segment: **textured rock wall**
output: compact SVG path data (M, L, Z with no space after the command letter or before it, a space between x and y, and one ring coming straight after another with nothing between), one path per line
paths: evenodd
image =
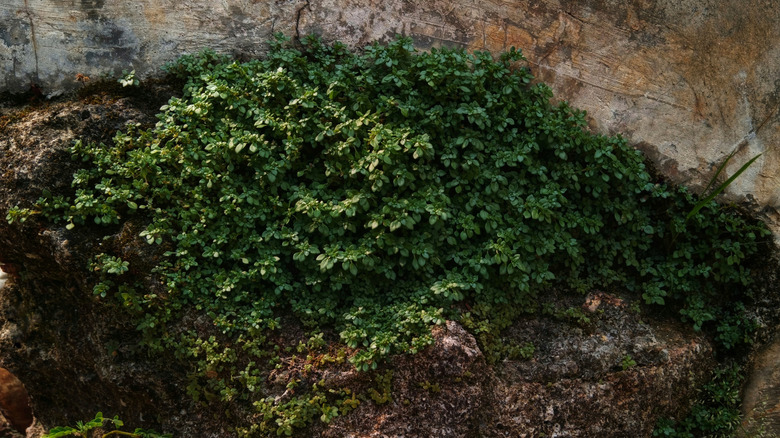
M703 187L727 154L737 152L727 171L731 172L760 152L763 156L731 187L733 199L754 198L770 220L778 222L780 153L773 147L780 139L778 108L780 101L780 9L769 0L533 0L431 0L417 3L410 0L221 0L138 0L134 2L107 2L103 0L5 0L0 3L0 91L25 92L35 82L48 94L78 87L76 73L98 78L134 69L142 76L155 74L163 63L205 47L244 56L261 56L272 33L281 32L290 36L314 33L358 47L377 40L385 41L400 33L411 36L420 49L436 46L498 51L514 46L524 51L535 74L554 88L558 96L589 112L592 126L602 132L620 132L646 152L662 172L679 182ZM776 386L754 385L761 393L752 406L763 403L774 409L774 400L762 396L776 392ZM756 363L770 365L763 374L777 375L771 361ZM51 123L74 123L53 116Z
M449 46L498 51L514 46L523 49L536 75L553 86L558 96L589 112L593 126L603 132L621 132L653 159L661 171L679 182L702 187L729 153L737 152L727 169L732 173L757 153L764 154L729 190L734 200L756 200L769 218L777 222L780 203L780 154L772 147L780 138L777 109L780 102L780 9L768 0L569 0L514 1L436 0L421 2L406 0L283 0L268 2L244 0L140 0L133 2L106 2L102 0L6 0L0 4L0 90L25 91L33 81L49 93L77 86L76 73L97 77L134 68L141 75L154 74L164 62L208 46L224 52L253 56L262 54L267 40L275 31L290 35L316 33L357 47L401 33L413 37L418 47Z

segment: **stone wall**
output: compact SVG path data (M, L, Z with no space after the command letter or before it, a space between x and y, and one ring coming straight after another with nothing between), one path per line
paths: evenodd
M778 109L780 102L780 9L768 0L519 0L435 0L416 2L409 0L176 0L140 0L133 2L107 2L103 0L7 0L0 4L0 91L24 92L35 82L48 94L77 87L76 73L98 78L134 69L141 77L157 73L163 63L206 47L243 56L261 56L268 40L276 31L291 36L313 33L358 47L401 34L411 36L419 47L446 46L497 52L514 46L524 51L535 74L554 87L556 95L589 112L593 127L604 133L621 133L650 156L661 171L676 181L699 187L705 185L721 162L732 152L737 152L726 169L732 173L757 153L764 153L729 189L734 201L755 201L771 221L779 223L780 189L780 155L773 146L780 140Z

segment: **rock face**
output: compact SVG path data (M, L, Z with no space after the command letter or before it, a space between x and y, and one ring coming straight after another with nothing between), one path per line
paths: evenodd
M759 318L767 323L766 336L763 340L761 348L756 349L750 356L750 365L747 369L747 378L743 387L742 406L743 421L740 436L748 437L759 436L764 433L774 436L780 433L780 379L780 329L777 322L780 318L778 314L780 292L777 288L780 271L776 268L767 271L762 274L760 284L765 285L758 295L762 297L761 307L767 310L758 314ZM767 266L777 266L777 260L767 260Z
M34 428L27 436L39 436L42 430L88 420L100 411L110 417L119 414L128 424L158 426L163 415L179 425L167 427L184 436L225 436L226 419L204 422L203 417L212 418L207 409L197 405L184 394L186 372L164 358L150 359L132 348L138 333L122 312L100 304L93 297L86 283L89 277L88 260L101 246L112 243L100 238L105 229L95 233L83 227L69 232L63 228L49 229L28 222L20 227L9 227L6 220L0 220L1 264L8 277L6 285L0 289L0 365L18 377L27 389L35 416L43 427ZM71 160L69 148L75 138L99 142L109 142L116 131L131 122L147 127L154 123L156 111L171 91L159 89L142 90L128 97L97 95L76 103L61 103L13 114L0 133L0 194L3 216L11 204L23 199L34 201L44 188L54 193L69 186L75 163Z
M726 170L732 173L756 154L764 153L728 190L734 200L758 204L778 232L780 154L769 146L780 142L778 107L780 103L780 9L766 0L687 0L485 1L459 0L415 2L404 0L296 0L269 2L140 0L135 2L12 0L0 3L0 90L24 91L37 82L46 94L78 86L77 73L96 78L133 69L140 75L155 74L163 63L206 47L245 56L261 55L271 35L278 32L291 36L313 33L359 47L374 41L385 41L397 34L410 35L419 47L449 46L498 51L514 46L524 51L536 76L552 85L557 95L590 113L592 125L602 132L620 132L649 155L663 173L680 182L703 188L729 154L735 153Z
M667 321L643 322L626 302L606 294L593 294L586 299L548 296L549 304L587 317L573 319L565 316L531 316L514 324L502 341L511 344L533 343L535 350L527 359L508 359L491 366L472 335L452 321L434 329L435 344L417 355L396 357L374 374L357 373L349 363L304 374L293 353L279 361L292 366L273 371L264 384L278 399L287 396L290 379L326 380L335 388L367 388L376 376L388 376L389 397L379 404L365 399L355 411L300 432L300 436L343 437L405 436L410 437L498 437L537 436L607 437L648 436L659 417L684 414L692 401L696 385L706 378L713 364L711 345L704 338ZM0 221L0 260L10 279L0 291L0 365L14 373L26 386L38 426L28 436L39 436L41 429L87 420L100 410L108 416L119 415L128 425L173 432L178 436L219 437L234 436L232 427L252 421L253 409L238 402L198 404L187 395L187 370L166 356L150 357L134 348L137 332L122 311L92 298L87 260L107 245L120 245L135 266L151 265L155 254L146 254L127 242L134 225L128 222L109 230L52 227L32 218L22 224ZM44 188L55 192L68 188L74 165L67 150L75 137L105 142L128 121L149 126L159 97L167 90L145 88L126 98L96 95L84 100L58 103L8 115L0 129L0 218L18 201L33 202ZM276 345L296 346L306 333L288 322Z
M460 0L413 2L406 0L289 0L270 2L187 0L108 2L101 0L6 0L0 4L0 91L23 92L36 83L45 95L80 87L77 73L96 79L134 69L141 76L155 75L163 63L206 47L241 56L262 56L267 40L276 32L297 36L312 33L356 47L406 34L422 49L445 46L497 52L514 46L523 50L535 75L552 86L556 95L589 112L591 125L603 133L622 133L654 162L659 171L676 181L702 189L732 152L725 174L731 174L752 157L763 154L727 191L732 200L747 203L763 214L778 235L780 231L780 152L770 147L780 141L780 25L780 9L766 0L598 0L482 1ZM80 273L97 243L97 235L80 235L28 225L11 232L0 219L0 262L6 263L12 282L2 293L2 363L26 382L39 416L50 425L76 422L108 407L124 411L143 424L154 424L147 404L160 399L157 410L186 412L177 417L179 430L207 433L197 427L206 413L183 403L175 378L161 377L155 366L129 359L132 355L121 349L96 349L92 358L78 353L120 335L133 336L128 322L118 320L115 328L101 324ZM127 120L154 122L148 113L162 102L150 102L139 112L132 101L122 100L55 106L32 114L28 127L0 132L0 218L11 200L38 196L42 188L57 190L67 186L72 169L66 149L72 139L82 137L106 141ZM499 425L513 428L526 421L544 423L544 434L588 421L571 413L568 406L553 403L543 409L506 394L532 390L545 396L599 398L594 411L633 401L629 390L667 373L665 366L633 369L592 372L603 377L583 382L574 377L585 365L562 360L550 365L569 386L547 386L543 377L506 377L534 362L511 364L478 375L487 386L473 391L476 406L455 405L459 412L490 412L493 429L478 432L500 436ZM616 425L621 419L605 415L582 430L583 436L603 433L596 430L645 431L650 417L634 416L635 425ZM668 339L654 332L657 341L668 343L669 364L701 353L671 333ZM358 436L382 434L355 420L343 426ZM76 397L84 401L82 411L66 413L56 409ZM523 416L513 417L490 407L498 400ZM56 365L66 372L55 380L39 371ZM474 431L475 417L453 425L457 431ZM58 381L76 381L68 394L57 392ZM393 405L386 415L411 415L406 407ZM426 418L421 400L410 399L421 421ZM398 375L393 382L415 386L412 375ZM465 369L481 366L480 354L466 355L471 362ZM760 394L769 394L774 384L754 383ZM338 437L338 422L321 433ZM211 422L209 431L217 436L224 424ZM770 368L755 375L774 376Z
M511 342L532 341L538 348L530 359L506 360L494 366L488 366L473 337L453 321L434 331L436 343L426 351L415 356L397 358L393 363L393 401L384 406L370 406L338 419L319 434L324 437L374 437L397 436L420 437L527 437L548 436L571 437L649 437L659 416L677 416L682 402L695 394L694 386L705 379L713 364L709 342L673 325L665 324L646 325L619 299L601 305L599 314L584 326L556 318L531 318L519 322L511 329L507 340ZM623 364L625 357L631 357L635 364Z
M744 425L749 432L755 432L761 428L777 431L780 426L780 416L778 412L778 406L780 406L780 394L775 383L780 379L780 362L778 358L780 354L780 344L776 341L771 343L756 356L751 373L751 379L746 383L743 405L743 413L746 418Z

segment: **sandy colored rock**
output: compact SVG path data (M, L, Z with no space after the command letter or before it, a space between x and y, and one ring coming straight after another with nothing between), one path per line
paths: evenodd
M780 343L778 339L774 339L758 352L754 358L744 390L742 411L744 416L742 436L752 436L760 430L774 432L780 430L780 384Z

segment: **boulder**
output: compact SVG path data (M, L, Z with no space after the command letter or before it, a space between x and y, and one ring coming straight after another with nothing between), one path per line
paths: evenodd
M524 437L547 436L572 437L603 437L650 436L659 417L674 417L688 409L697 385L706 380L714 362L711 345L707 340L676 324L667 322L645 323L621 301L617 306L609 302L585 325L555 316L524 318L511 327L503 340L508 343L532 342L536 349L530 359L507 359L489 366L474 338L457 323L450 321L434 330L435 344L417 355L396 357L393 361L392 401L386 404L366 406L336 420L316 435L324 437Z
M780 98L780 9L765 0L679 1L644 0L616 1L597 0L483 1L460 0L413 2L402 0L301 0L269 2L214 2L209 0L112 2L97 0L75 2L12 0L0 3L0 92L33 90L48 96L81 86L85 78L118 78L124 69L142 77L159 74L159 66L184 54L207 48L246 57L262 56L272 35L279 32L293 38L312 33L356 47L393 38L396 34L409 35L420 49L443 46L498 52L514 46L524 51L535 74L554 88L556 95L589 112L591 126L604 133L620 133L649 156L660 171L677 182L704 189L724 161L733 154L723 175L732 174L755 155L763 154L728 190L730 200L752 206L778 230L780 154L770 146L780 141L778 125Z
M585 298L550 293L542 297L542 307L552 311L522 318L507 330L500 341L509 345L532 344L534 353L490 363L474 337L452 320L434 329L434 344L418 354L394 356L375 373L358 373L348 362L305 371L303 359L295 356L295 346L307 340L305 328L288 316L281 321L284 328L270 340L280 346L282 367L273 369L263 383L273 400L290 397L289 382L296 378L308 384L323 381L332 388L353 388L362 393L380 383L389 391L375 400L365 399L357 409L326 424L317 422L300 436L344 437L405 436L409 437L600 436L607 437L648 436L659 417L684 414L692 402L696 386L706 378L714 363L710 343L702 336L679 324L662 320L642 320L628 299L597 291ZM257 421L253 408L242 401L198 403L187 394L188 369L165 353L151 356L136 347L138 335L132 320L120 309L93 297L88 260L108 247L133 261L140 282L155 287L150 271L157 254L137 238L138 225L130 221L113 227L77 227L73 230L32 217L22 224L0 221L0 258L8 283L0 289L0 364L24 382L37 422L27 436L37 436L45 428L88 420L101 410L107 417L118 415L130 426L173 432L178 436L221 437L234 435L234 427ZM13 204L31 205L44 189L56 192L68 188L74 166L68 151L74 138L106 142L129 121L148 127L154 120L155 99L164 99L171 91L158 86L123 97L98 93L88 98L6 112L0 142L0 218ZM209 328L192 319L192 326L207 333ZM329 333L330 343L338 337Z

